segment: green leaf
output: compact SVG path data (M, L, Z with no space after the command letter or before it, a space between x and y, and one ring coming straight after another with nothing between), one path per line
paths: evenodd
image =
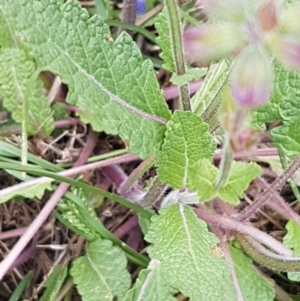
M271 137L274 141L284 152L287 156L292 156L300 154L300 137L299 124L300 118L298 122L294 122L287 125L280 126L273 129L272 129L271 133Z
M169 25L168 23L166 9L163 9L158 15L157 20L155 23L155 28L157 29L158 35L157 39L156 40L161 49L160 58L164 61L163 68L168 71L173 72L175 71L175 67L172 54Z
M300 255L300 243L299 239L300 235L300 228L298 224L293 220L289 220L285 227L286 227L288 233L284 236L283 240L283 244L287 247L293 249L293 252L295 256L296 257ZM290 280L299 282L300 280L300 273L298 272L288 272L288 277Z
M137 214L138 218L139 225L143 234L146 235L148 232L148 230L151 224L151 220L150 219L145 217L139 213Z
M49 179L49 181L40 183L27 184L26 182L19 185L17 191L14 187L14 186L6 188L1 190L0 200L0 204L8 201L13 198L17 196L21 196L23 198L32 198L37 197L35 198L41 199L44 194L44 192L46 189L51 191L52 189L51 185L52 179Z
M139 300L146 301L174 301L176 300L173 296L177 291L170 287L167 282L165 277L161 270L161 263L157 260L152 260L149 265L148 269L144 269L140 272L135 284L133 288L128 291L123 301L141 301Z
M190 176L188 171L189 167L199 160L205 158L212 160L215 148L212 138L208 131L209 129L208 125L201 120L202 119L191 112L175 111L167 126L166 136L160 153L157 158L158 176L161 181L170 185L171 187L176 188L185 187Z
M218 240L215 235L209 232L205 223L197 218L191 208L176 204L161 210L159 216L153 216L152 220L153 222L145 239L154 245L148 251L151 258L161 261L161 271L166 275L165 278L169 286L173 287L181 292L186 296L190 297L192 301L204 300L208 301L212 300L233 301L237 300L231 280L230 269L229 265L223 258L215 257L213 251L217 244Z
M50 276L45 283L44 286L46 289L43 294L39 301L55 301L58 294L64 282L67 275L68 269L68 265L66 264L62 264L64 265L57 265L54 269Z
M88 244L85 256L80 257L74 261L71 270L71 274L75 285L82 298L83 301L95 301L102 300L113 301L116 295L120 301L121 300L130 286L130 275L126 269L127 261L123 252L117 247L112 245L112 241L99 239Z
M298 87L300 82L300 74L296 72L288 70L275 60L274 65L274 72L275 74L273 82L273 92L270 101L263 107L254 112L252 118L253 118L252 123L255 126L261 128L265 123L269 123L273 122L277 120L283 120L282 111L281 107L284 102L289 103L292 101L295 95L299 95L299 91ZM290 106L287 104L283 107L286 107L286 105Z
M53 116L54 120L61 120L67 118L68 114L68 110L66 108L65 104L61 103L56 103L52 106L53 112Z
M218 196L224 201L233 204L238 204L239 198L243 196L243 193L247 188L252 180L254 179L262 173L261 168L257 164L253 163L248 164L240 162L232 162L231 171L230 169L229 178L226 184L218 190L215 189L214 185L218 172L217 168L212 165L209 161L205 160L200 160L190 167L190 174L188 186L191 189L197 191L200 201L208 201Z
M191 101L192 110L196 115L201 116L202 119L209 124L210 128L215 127L218 123L218 117L217 113L220 105L223 98L223 90L224 84L226 84L228 80L228 77L232 67L232 63L226 60L222 60L221 62L211 65L206 75L203 83L200 88L192 98Z
M250 258L246 257L242 251L238 249L231 246L230 249L230 254L233 261L238 283L242 293L244 301L262 300L267 301L273 301L275 296L274 290L272 286L271 281L261 276L255 269Z
M198 80L204 76L205 76L207 72L207 68L190 68L192 69L188 69L186 73L182 75L176 75L175 73L171 79L171 82L175 85L182 86L187 84L192 81L197 80Z
M22 50L5 48L0 51L0 67L1 71L0 76L0 94L4 99L4 107L11 112L14 120L19 123L23 123L22 108L22 104L27 97L29 100L29 119L28 133L33 134L41 129L47 135L51 133L54 128L54 121L51 115L52 111L47 99L44 95L42 82L39 80L35 82L30 95L29 96L28 89L31 82L30 79L35 69L34 63L26 58L26 57Z
M75 228L81 232L83 232L89 241L99 239L99 233L89 227L81 211L81 207L77 204L71 200L64 196L59 202L57 206L61 214L62 219L70 223ZM95 195L94 193L88 192L81 189L75 188L71 188L71 192L78 196L82 202L82 204L88 213L89 215L89 220L93 219L98 222L98 218L93 207L90 204L90 202Z
M2 7L2 12L10 24L15 24L17 32L29 49L31 54L37 62L39 69L48 70L59 76L64 83L69 87L67 102L77 106L82 110L80 115L84 123L90 123L96 131L105 131L112 134L119 134L122 139L129 141L130 151L144 158L157 153L160 148L165 133L165 123L171 115L158 84L152 63L148 60L144 61L138 47L126 33L121 34L115 42L111 39L107 24L96 15L89 19L88 13L83 9L77 1L68 1L61 6L54 0L30 0L25 2L21 0L6 1L0 0Z
M239 162L233 162L230 172L228 181L225 186L219 189L218 194L221 199L232 204L238 204L239 200L238 197L242 197L244 192L248 187L251 181L262 174L262 170L261 170L260 166L255 163L248 163L250 164Z
M10 297L8 301L16 301L20 300L20 298L23 292L29 285L32 279L33 273L32 271L31 271L27 273L22 280L18 285L13 293Z

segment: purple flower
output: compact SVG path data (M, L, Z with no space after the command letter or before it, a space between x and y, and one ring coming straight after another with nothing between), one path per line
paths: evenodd
M146 10L146 5L145 0L136 0L136 10L138 14L144 14Z
M186 58L191 61L196 61L207 62L231 55L236 48L243 42L243 33L240 27L230 23L225 23L221 24L204 24L198 27L191 27L184 31L183 38L184 42L186 51Z
M272 88L272 65L268 54L262 49L255 47L248 46L248 47L244 49L236 59L234 67L231 76L231 91L233 99L241 106L252 108L256 108L266 103L269 99Z
M196 27L187 28L183 36L186 52L186 58L191 61L208 62L230 56L236 61L232 73L232 95L237 103L245 107L256 108L268 101L271 94L272 82L272 76L271 57L275 56L281 63L289 68L300 71L300 45L298 41L300 33L300 3L296 2L284 9L282 0L263 0L259 1L239 0L198 0L198 4L202 6L208 17L208 22Z

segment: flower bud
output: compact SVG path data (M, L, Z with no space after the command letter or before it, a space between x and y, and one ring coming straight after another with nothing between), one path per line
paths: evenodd
M216 21L218 22L220 20L232 22L239 22L243 20L245 16L245 3L242 2L244 1L238 0L228 0L226 1L222 0L198 0L198 6L200 6L208 17L210 21Z
M259 23L262 30L265 31L269 31L273 29L277 26L277 22L278 16L277 17L278 12L278 8L274 0L271 0L267 2L261 7L260 8L257 13L257 19Z
M243 41L243 35L241 27L232 24L226 23L221 24L203 24L199 27L191 27L186 30L183 35L183 39L185 47L186 53L186 58L190 61L197 61L205 63L225 57L231 54Z
M293 70L300 71L300 42L294 40L286 36L275 35L268 41L268 45L270 49L279 61L285 66Z
M234 100L241 106L252 108L256 108L265 104L269 100L272 88L272 66L269 57L266 52L259 48L253 46L249 46L243 50L237 58L231 74L231 78L232 84L231 89Z
M281 17L279 26L280 32L285 34L292 35L296 38L300 36L300 2L296 2L291 5L288 6L286 10L283 11Z

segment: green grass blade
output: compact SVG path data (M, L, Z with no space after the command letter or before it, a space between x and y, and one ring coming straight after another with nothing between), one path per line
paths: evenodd
M31 281L33 274L33 272L31 271L26 274L26 275L18 285L14 292L13 293L10 297L8 301L16 301L20 300L20 298L23 292L29 285Z

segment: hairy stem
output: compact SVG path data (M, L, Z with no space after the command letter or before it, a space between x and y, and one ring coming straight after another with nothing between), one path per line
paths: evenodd
M136 0L124 0L123 3L122 13L121 17L121 21L124 23L135 24L136 20L137 13L136 10ZM120 27L118 31L118 35L119 34L123 31L125 31L129 34L132 35L132 31L124 28Z
M206 211L200 209L196 209L195 212L199 218L209 223L216 224L225 229L232 230L245 234L254 238L258 241L265 245L279 254L287 256L292 256L293 252L287 248L278 241L269 235L255 228L232 219L218 214L212 214Z
M133 184L148 170L152 167L155 161L155 160L154 156L150 156L149 158L145 160L136 168L134 170L129 176L125 179L120 188L120 192L124 192L128 191Z
M226 184L229 177L230 170L233 158L232 152L230 144L230 139L228 135L229 134L225 134L225 139L223 147L223 151L218 174L214 185L216 189L220 189L222 187Z
M298 188L292 176L289 180L290 186L295 196L300 203L300 193ZM285 169L287 168L287 164L285 155L283 151L279 148L278 147L278 151L282 167Z
M276 200L279 205L286 211L289 216L289 218L292 218L299 226L300 228L300 216L291 208L277 192L275 192L274 196L274 200ZM265 180L262 178L260 177L255 180L260 184L260 185L266 189L270 188L269 187L269 186Z
M175 0L166 0L166 7L168 23L170 32L171 46L172 50L172 54L175 65L175 73L178 75L182 75L186 73L186 66L184 60L183 52L182 33L180 17L178 11L177 4ZM178 87L179 91L179 97L183 110L191 110L190 98L188 84Z
M167 184L161 183L157 176L155 177L152 184L151 185L145 195L142 199L139 204L144 208L148 208L152 207L155 203L162 195L168 187Z
M242 248L253 260L262 265L270 269L285 272L300 272L300 258L287 257L272 253L272 252L256 241L252 238L241 234L236 232L235 236L237 240L240 244Z
M286 182L296 171L299 168L300 164L300 156L298 156L288 169L287 169L285 173L275 180L266 191L265 191L249 206L243 211L239 214L237 215L237 219L240 221L244 221L248 219L251 215L264 205L277 191L278 190L282 188L282 187Z

